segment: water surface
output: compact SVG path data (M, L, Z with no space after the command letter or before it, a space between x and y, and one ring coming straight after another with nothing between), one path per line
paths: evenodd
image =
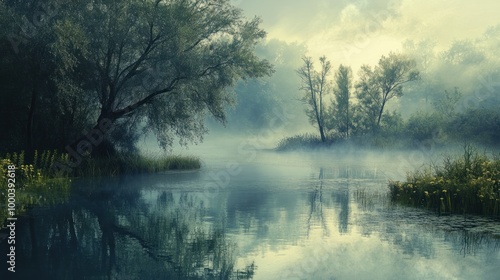
M16 274L17 279L497 279L500 274L500 223L490 218L454 216L439 217L433 213L391 205L387 198L387 179L404 179L405 172L413 167L413 154L390 154L362 152L315 154L284 154L240 148L236 153L205 153L203 169L197 171L167 172L162 174L78 180L70 200L63 204L34 209L19 220Z

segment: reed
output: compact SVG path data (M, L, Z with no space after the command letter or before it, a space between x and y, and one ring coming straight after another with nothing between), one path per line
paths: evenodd
M446 156L441 166L433 166L408 174L406 182L393 181L389 182L391 200L402 204L434 210L441 214L449 214L458 213L462 214L469 213L494 216L500 216L500 160L497 156L491 159L484 154L480 154L473 146L466 145L462 156L456 157Z
M34 159L32 163L25 162L25 153L22 151L18 153L7 154L0 158L0 174L2 174L0 182L0 222L0 226L11 214L7 212L8 206L8 194L10 189L14 189L15 199L15 215L22 215L29 207L38 206L46 206L60 203L67 200L69 196L69 187L72 181L68 176L56 177L54 171L49 167L57 160L64 160L66 155L58 155L57 151L44 151L41 155L36 150L34 154ZM8 172L8 167L14 165L15 171L13 177L7 176ZM13 184L9 189L8 178L15 179L10 181Z
M192 169L198 169L202 166L199 158L191 156L183 156L177 155L160 157L156 156L128 155L120 155L113 157L89 158L84 159L81 164L68 173L57 173L53 166L57 162L67 162L69 155L53 150L34 151L33 160L29 164L25 160L25 151L10 153L0 157L0 172L2 178L0 184L0 224L4 222L8 216L7 210L9 189L7 177L9 165L16 165L15 179L16 209L15 215L19 215L25 212L27 208L34 206L44 206L59 203L68 199L72 177L114 176L127 174L152 173L169 170Z
M174 155L161 157L157 156L129 155L120 155L111 157L91 158L84 160L80 166L74 170L74 176L81 177L110 176L114 176L127 174L154 173L170 170L181 170L198 169L202 166L199 158L192 156L186 156Z
M326 142L322 142L318 136L305 133L307 134L302 134L284 138L280 140L280 141L275 149L277 151L289 151L305 149L312 149L326 147L330 146L333 142L329 140Z

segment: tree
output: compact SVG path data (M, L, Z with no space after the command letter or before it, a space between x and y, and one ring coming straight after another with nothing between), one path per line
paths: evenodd
M10 132L1 141L2 150L16 150L25 149L28 160L33 154L34 149L52 149L61 147L66 142L80 134L85 126L81 124L89 114L84 110L96 104L86 104L84 95L71 95L69 91L64 93L56 88L64 83L56 83L57 69L62 66L57 64L60 60L54 51L56 20L57 10L46 1L9 1L0 3L1 24L3 32L0 36L0 47L2 55L0 82L0 90L3 102L0 106L3 120L1 130Z
M327 76L331 69L331 65L329 61L327 61L325 56L320 57L321 68L320 72L315 71L311 57L304 57L303 59L304 65L296 71L302 80L302 84L301 88L305 94L303 98L304 102L309 105L306 111L306 113L311 123L317 125L320 133L321 141L326 142L325 129L325 115L326 115L324 102L324 98L328 93L330 89L330 86L327 80Z
M161 146L167 149L173 142L174 137L178 137L182 144L200 141L206 130L204 126L204 116L210 114L220 122L226 122L225 108L233 102L234 97L229 88L233 87L237 80L267 75L272 72L271 64L254 56L254 45L266 35L259 27L260 19L246 20L239 9L234 8L228 0L157 0L141 1L137 0L115 1L110 0L92 1L70 1L61 0L53 2L59 7L51 28L51 40L47 45L56 60L57 66L50 78L55 85L57 96L70 100L77 99L76 107L90 105L95 109L86 113L89 133L106 133L117 128L118 133L113 133L111 140L115 142L128 141L141 129L154 132ZM96 151L98 147L106 147L100 140L92 142L93 146L87 141L79 150ZM87 134L73 139L71 147L78 148L78 144L90 136ZM51 105L65 107L70 104L62 103ZM66 114L65 118L72 118Z
M458 101L462 98L462 93L457 89L459 88L455 87L453 92L450 92L446 89L443 95L437 95L437 99L434 103L433 101L433 106L437 113L442 115L449 119L450 119L455 116L455 110L457 106Z
M352 109L350 105L350 98L352 86L352 72L351 68L343 65L340 65L335 75L335 85L333 91L335 99L331 103L329 115L333 116L331 122L332 122L331 126L339 133L342 138L349 138L349 130L352 125L352 121L351 119L352 113Z
M404 56L392 53L387 56L382 56L377 66L373 69L367 65L363 65L360 71L358 83L356 85L356 94L359 101L359 108L364 114L365 119L363 124L370 129L379 128L381 119L387 102L394 97L399 97L403 95L403 85L419 79L419 73L415 68L415 61Z

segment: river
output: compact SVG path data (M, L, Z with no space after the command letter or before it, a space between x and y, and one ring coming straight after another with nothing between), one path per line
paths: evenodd
M202 153L203 167L196 171L174 171L160 174L76 180L69 200L63 204L34 208L18 220L15 279L500 279L500 222L491 218L468 216L438 216L420 209L411 209L391 204L387 196L387 181L404 179L406 172L431 159L418 152L390 153L349 150L323 153L278 153L267 150L256 150L244 144L234 148ZM4 243L1 250L7 250Z

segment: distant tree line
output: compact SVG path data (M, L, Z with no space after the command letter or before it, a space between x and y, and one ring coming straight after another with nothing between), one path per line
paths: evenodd
M386 112L386 106L389 100L402 96L404 85L419 79L419 73L416 69L416 62L400 54L391 53L387 56L382 56L377 66L373 69L367 65L363 65L360 71L358 80L354 83L351 67L340 65L334 76L334 80L330 80L331 64L324 56L320 58L320 71L315 71L312 58L308 57L303 58L304 65L296 71L302 80L302 89L304 93L303 101L307 104L306 111L311 123L318 128L320 136L322 142L326 142L327 138L334 139L344 139L354 136L379 132L382 126L389 125L393 116Z
M302 66L296 71L301 80L302 100L305 105L305 110L311 124L317 128L319 136L301 135L283 139L278 146L279 149L296 148L303 144L309 147L314 147L321 143L329 145L339 141L344 141L371 146L404 147L443 145L453 143L474 142L490 146L500 146L500 112L498 108L499 93L495 81L485 81L473 91L474 95L465 95L457 86L450 89L442 88L442 83L430 86L428 68L423 74L416 68L424 66L422 62L417 63L410 55L391 53L386 56L382 56L376 66L363 65L358 73L358 78L354 80L351 68L341 64L336 71L332 71L331 63L324 56L319 59L320 67L316 71L312 58L304 56ZM413 96L392 105L391 100L402 99L404 92L424 99L429 98L430 106L426 106ZM401 117L401 109L406 110L411 108L414 113L403 112L408 118ZM453 58L459 56L454 44ZM462 64L463 70L468 68ZM387 110L390 104L392 110ZM416 104L407 104L412 101Z

